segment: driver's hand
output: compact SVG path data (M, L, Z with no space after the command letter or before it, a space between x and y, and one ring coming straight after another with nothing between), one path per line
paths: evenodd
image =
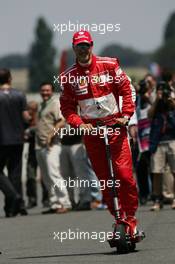
M128 124L128 119L123 117L124 118L117 118L116 121L117 123L124 126Z
M85 124L84 123L80 125L80 131L81 129L84 130L92 131L93 127L94 128L92 124L91 123Z

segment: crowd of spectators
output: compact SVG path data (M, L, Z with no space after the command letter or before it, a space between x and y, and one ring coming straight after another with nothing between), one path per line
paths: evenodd
M53 85L49 82L45 82L40 85L39 89L41 97L41 103L34 101L27 101L25 95L20 91L12 87L12 78L9 69L0 69L0 185L0 189L3 193L5 198L4 205L5 217L11 217L19 214L27 215L29 210L38 205L38 181L41 185L43 206L48 208L41 213L45 214L56 213L56 214L65 213L71 210L81 210L104 209L106 208L105 202L102 195L100 184L90 184L98 181L92 168L83 143L83 139L81 135L65 135L59 138L57 131L63 128L68 128L61 114L58 95L55 94ZM171 203L171 208L175 209L175 186L174 182L175 172L175 80L173 74L167 73L157 80L153 75L148 74L138 83L133 84L136 90L136 110L133 118L131 118L128 128L128 132L130 136L131 148L133 156L133 168L137 182L139 194L140 205L145 205L147 202L152 201L151 211L157 211L162 208L164 203ZM25 205L22 184L23 146L28 143L28 151L26 173L26 189L27 203ZM71 179L75 183L70 185ZM80 185L80 182L84 182L84 184Z

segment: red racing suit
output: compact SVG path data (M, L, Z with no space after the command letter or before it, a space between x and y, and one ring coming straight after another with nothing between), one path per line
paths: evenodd
M130 117L134 114L135 106L132 96L133 90L130 80L124 72L120 68L118 59L105 57L98 57L93 55L91 64L89 66L85 67L80 66L78 62L66 71L60 75L60 80L62 88L62 93L60 97L61 109L63 115L69 124L74 127L78 127L83 123L92 123L95 127L98 121L102 122L110 126L117 122L114 120L118 117L126 116ZM120 134L115 132L108 136L115 175L120 182L120 188L116 187L119 196L119 200L122 212L128 216L134 216L138 206L138 195L135 181L132 172L132 160L130 148L128 140L126 127L120 127ZM111 185L107 183L110 178L108 164L105 151L104 139L98 135L85 135L84 138L85 145L94 170L99 180L105 180L106 182L105 188L103 191L103 196L111 213L114 214L113 195ZM119 96L122 96L123 102L121 112L119 105ZM77 113L77 105L80 109L80 114Z

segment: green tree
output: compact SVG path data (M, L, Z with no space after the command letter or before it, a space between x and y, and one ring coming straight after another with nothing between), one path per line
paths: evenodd
M0 66L3 68L17 69L21 69L28 68L28 57L27 55L15 54L10 54L5 56L4 56L0 58Z
M164 40L162 45L155 51L154 56L154 60L158 62L162 68L169 70L175 70L175 29L175 12L173 12L169 18L165 27L164 36Z
M119 58L120 61L123 66L131 66L129 67L136 66L146 66L149 64L150 60L150 55L139 52L133 49L128 47L124 47L120 45L116 44L110 44L103 49L100 54L102 56L116 57Z
M164 42L169 41L167 40L171 40L170 39L175 37L175 12L173 12L169 18L166 25L164 35Z
M175 37L170 39L166 42L166 43L161 46L155 53L154 57L155 59L161 66L162 67L168 70L175 70Z
M36 28L35 31L35 40L31 47L29 54L29 87L30 91L37 92L39 87L40 83L44 81L48 81L52 82L53 80L53 75L55 74L54 59L56 52L55 48L52 45L53 35L52 31L48 26L44 18L39 18L37 22Z

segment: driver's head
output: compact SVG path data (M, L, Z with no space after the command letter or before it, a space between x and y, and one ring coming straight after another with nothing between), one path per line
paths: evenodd
M93 43L92 38L89 32L87 31L77 31L73 36L72 44L73 48L74 51L77 59L80 63L88 63L90 60L92 55L92 51Z

